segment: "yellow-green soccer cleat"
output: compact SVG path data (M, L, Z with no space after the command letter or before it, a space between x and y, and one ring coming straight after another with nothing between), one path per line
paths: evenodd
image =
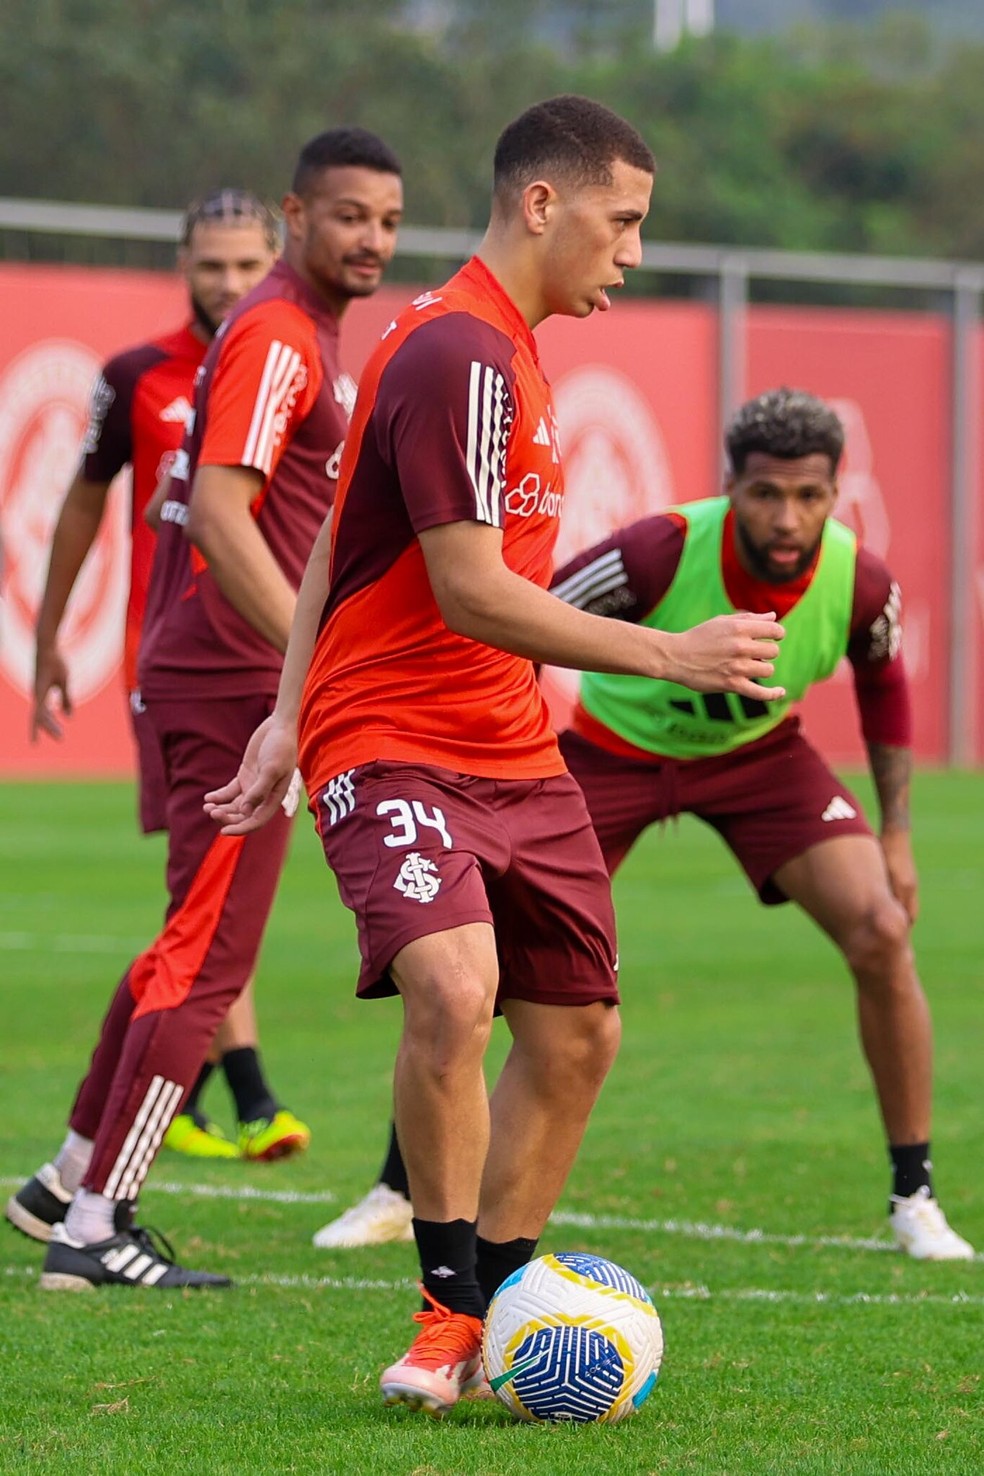
M308 1147L311 1135L309 1128L298 1119L287 1109L280 1107L272 1118L263 1118L250 1122L240 1123L238 1143L239 1155L244 1159L258 1161L271 1161L300 1153Z
M190 1157L220 1159L238 1159L240 1154L239 1148L226 1138L218 1126L206 1120L198 1121L191 1114L179 1114L172 1121L163 1139L163 1146Z

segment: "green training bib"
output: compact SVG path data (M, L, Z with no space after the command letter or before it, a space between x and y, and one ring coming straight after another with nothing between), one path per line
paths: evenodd
M730 693L700 694L676 683L637 676L585 673L581 678L580 699L587 712L622 738L644 750L684 759L725 753L764 735L776 726L810 686L830 676L847 648L853 602L857 542L854 533L839 522L826 520L817 567L808 588L781 621L787 633L780 645L773 682L786 688L786 698L769 703ZM678 633L718 615L736 613L723 586L721 540L730 499L719 496L672 509L687 520L687 533L680 562L671 585L661 602L640 624Z

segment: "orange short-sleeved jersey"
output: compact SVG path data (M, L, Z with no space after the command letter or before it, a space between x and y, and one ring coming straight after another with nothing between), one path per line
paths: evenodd
M196 470L205 465L253 468L262 474L262 486L250 507L259 531L289 583L297 588L315 537L333 501L355 385L338 368L338 323L331 311L287 263L281 260L232 312L215 337L196 385L194 410L184 445L174 465L169 499L163 507L139 661L140 685L145 694L159 699L184 694L193 679L218 698L276 691L282 655L239 613L221 591L207 564L183 533Z
M437 765L483 778L540 778L565 771L531 662L454 633L445 626L431 589L418 536L429 527L472 520L503 529L503 559L514 572L546 588L564 495L552 395L541 370L532 333L512 301L482 263L474 258L445 287L422 295L389 327L364 371L341 470L332 545L330 591L301 707L300 764L310 790L352 767L379 758Z

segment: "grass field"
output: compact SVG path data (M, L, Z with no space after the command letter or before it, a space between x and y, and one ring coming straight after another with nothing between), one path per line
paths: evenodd
M412 1246L329 1253L312 1248L311 1232L369 1186L383 1151L397 1006L353 1000L354 927L338 901L308 825L302 821L264 952L258 994L270 1077L315 1133L306 1158L274 1166L205 1165L162 1153L142 1203L142 1218L166 1231L185 1263L232 1273L238 1289L204 1296L111 1290L80 1298L38 1291L39 1248L0 1228L0 1471L58 1473L366 1473L376 1476L592 1476L596 1473L705 1473L710 1476L852 1473L980 1473L984 1468L984 1262L921 1266L888 1249L885 1218L888 1172L874 1101L855 1040L852 991L839 957L800 915L759 908L717 839L690 821L647 836L617 882L626 1040L543 1249L590 1249L625 1263L652 1291L664 1323L667 1356L657 1389L636 1420L612 1429L516 1427L497 1403L465 1403L440 1425L378 1403L377 1372L407 1345L416 1300ZM0 785L0 1175L4 1195L55 1150L104 1005L124 963L155 931L161 906L162 846L136 838L127 786ZM925 774L916 785L916 824L924 908L916 939L937 1028L936 1183L952 1223L984 1248L984 1192L981 1187L981 840L984 776ZM232 1127L224 1085L209 1086L212 1113Z

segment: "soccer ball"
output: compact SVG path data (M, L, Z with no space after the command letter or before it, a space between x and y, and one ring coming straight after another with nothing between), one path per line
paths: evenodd
M489 1305L483 1329L482 1356L485 1373L493 1392L518 1418L533 1422L615 1422L635 1413L655 1386L663 1350L662 1326L651 1298L635 1277L611 1261L590 1254L562 1253L540 1256L504 1280Z

